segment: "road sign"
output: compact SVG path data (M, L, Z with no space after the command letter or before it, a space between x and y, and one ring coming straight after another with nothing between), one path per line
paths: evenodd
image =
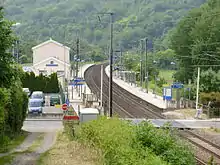
M64 111L68 109L68 105L66 103L62 105L62 110L64 110Z
M68 98L67 97L66 102L66 103L68 107L70 103Z
M184 87L182 83L181 83L176 82L172 84L171 87L173 88L180 89L178 88L183 88Z
M163 90L163 99L166 100L171 100L172 98L172 88L170 87L165 87Z
M84 85L85 84L85 80L82 78L77 78L73 80L69 83L69 85L76 86Z
M73 105L71 105L64 115L63 118L63 120L68 121L72 121L70 120L75 121L79 122L79 117L72 106Z

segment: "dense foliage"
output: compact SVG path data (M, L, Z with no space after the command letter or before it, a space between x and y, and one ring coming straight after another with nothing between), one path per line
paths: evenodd
M120 45L124 50L128 50L137 48L140 38L149 37L149 49L153 49L153 42L156 49L167 47L167 40L162 41L168 30L174 27L178 19L186 14L189 9L196 7L205 2L205 0L186 0L182 1L164 0L159 0L155 1L151 0L102 0L50 0L6 0L5 3L7 17L21 23L21 26L16 27L18 33L21 37L22 41L21 45L31 43L33 43L32 46L51 37L60 42L65 43L72 48L74 48L74 52L71 54L75 54L75 46L76 35L80 36L82 56L87 55L87 58L103 56L103 52L108 53L107 47L109 43L109 15L104 16L100 15L100 21L97 16L98 12L114 12L114 42L115 46ZM30 44L26 47L22 47L22 53L23 59L31 60ZM26 59L23 55L28 56Z
M199 8L194 9L190 11L188 15L181 20L176 29L173 33L171 39L171 44L172 48L175 52L175 57L178 61L180 70L176 74L177 79L183 82L187 82L189 78L190 79L194 80L197 73L196 65L201 65L201 70L203 71L211 68L213 69L206 72L201 74L206 74L206 78L204 78L200 81L206 85L202 87L202 91L206 92L209 91L219 91L219 81L216 79L219 79L219 73L217 73L220 68L219 63L220 59L220 55L219 51L220 47L220 34L218 29L220 22L219 12L220 8L220 1L216 0L210 0ZM207 84L207 80L210 80L210 76L215 79ZM212 83L216 83L215 85Z
M28 105L28 99L26 94L22 90L22 86L20 78L23 74L22 70L17 65L13 63L13 57L8 51L11 47L14 38L12 34L11 27L12 23L4 19L3 15L2 8L0 8L0 152L1 152L7 149L7 145L11 139L17 136L21 131L22 126L25 118Z
M45 76L42 74L38 75L40 76L34 76L36 75L32 72L30 73L26 72L22 78L22 83L24 88L29 88L29 89L31 92L36 91L43 91L45 93L58 93L59 91L59 84L58 80L57 75L58 74L54 73L49 76Z
M117 119L118 118L107 119L103 117L85 124L83 124L77 134L78 139L98 149L102 152L104 164L131 165L135 164L152 165L156 164L165 165L175 165L179 164L184 165L191 165L195 164L193 155L192 150L190 147L183 143L175 136L171 130L167 129L158 129L154 127L149 123L143 123L138 126L132 125L128 122Z

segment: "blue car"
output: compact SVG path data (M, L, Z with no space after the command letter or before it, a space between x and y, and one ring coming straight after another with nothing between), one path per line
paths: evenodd
M29 99L28 113L31 114L42 114L43 109L42 100L40 99Z

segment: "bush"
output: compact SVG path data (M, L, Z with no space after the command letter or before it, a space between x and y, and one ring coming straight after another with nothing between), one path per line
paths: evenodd
M49 76L45 76L42 74L38 75L40 76L35 76L35 74L33 72L29 73L26 72L22 78L22 83L24 88L29 88L31 92L36 91L43 91L45 93L58 93L60 89L59 86L58 78L56 73L54 73Z
M142 146L151 150L157 155L162 157L163 159L171 164L176 165L180 164L183 165L189 165L195 164L194 159L193 153L191 148L183 143L175 136L174 135L170 129L158 129L149 123L146 122L136 128L138 128L136 132L136 136L139 142Z
M188 164L192 165L195 164L191 150L181 143L176 141L176 139L167 131L160 129L155 128L149 124L144 124L137 126L132 125L127 121L123 121L116 118L108 119L102 117L98 119L87 123L82 125L76 135L77 138L82 142L87 143L93 147L101 150L102 152L104 164L115 165L113 164L122 165L138 165L142 164L151 165L161 164L159 165L168 164L174 164L172 165L182 164L180 165Z
M14 138L19 134L20 134L22 126L23 126L23 121L25 120L27 108L28 106L28 99L26 93L23 92L21 86L21 82L20 84L18 80L14 83L10 85L12 86L8 89L0 88L0 147L2 152L6 149L9 141Z
M217 108L219 108L220 106L220 92L212 92L208 93L201 93L200 95L200 99L202 104L208 104L210 100L212 102L211 106Z

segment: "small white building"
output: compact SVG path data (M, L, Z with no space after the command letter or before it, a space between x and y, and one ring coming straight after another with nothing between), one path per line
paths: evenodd
M33 52L33 64L32 68L36 75L38 75L41 73L43 73L45 75L50 75L50 74L55 72L57 73L59 77L64 77L64 71L65 73L65 78L69 80L70 78L71 65L70 64L70 52L69 54L70 48L51 39L47 41L36 46L32 48Z

